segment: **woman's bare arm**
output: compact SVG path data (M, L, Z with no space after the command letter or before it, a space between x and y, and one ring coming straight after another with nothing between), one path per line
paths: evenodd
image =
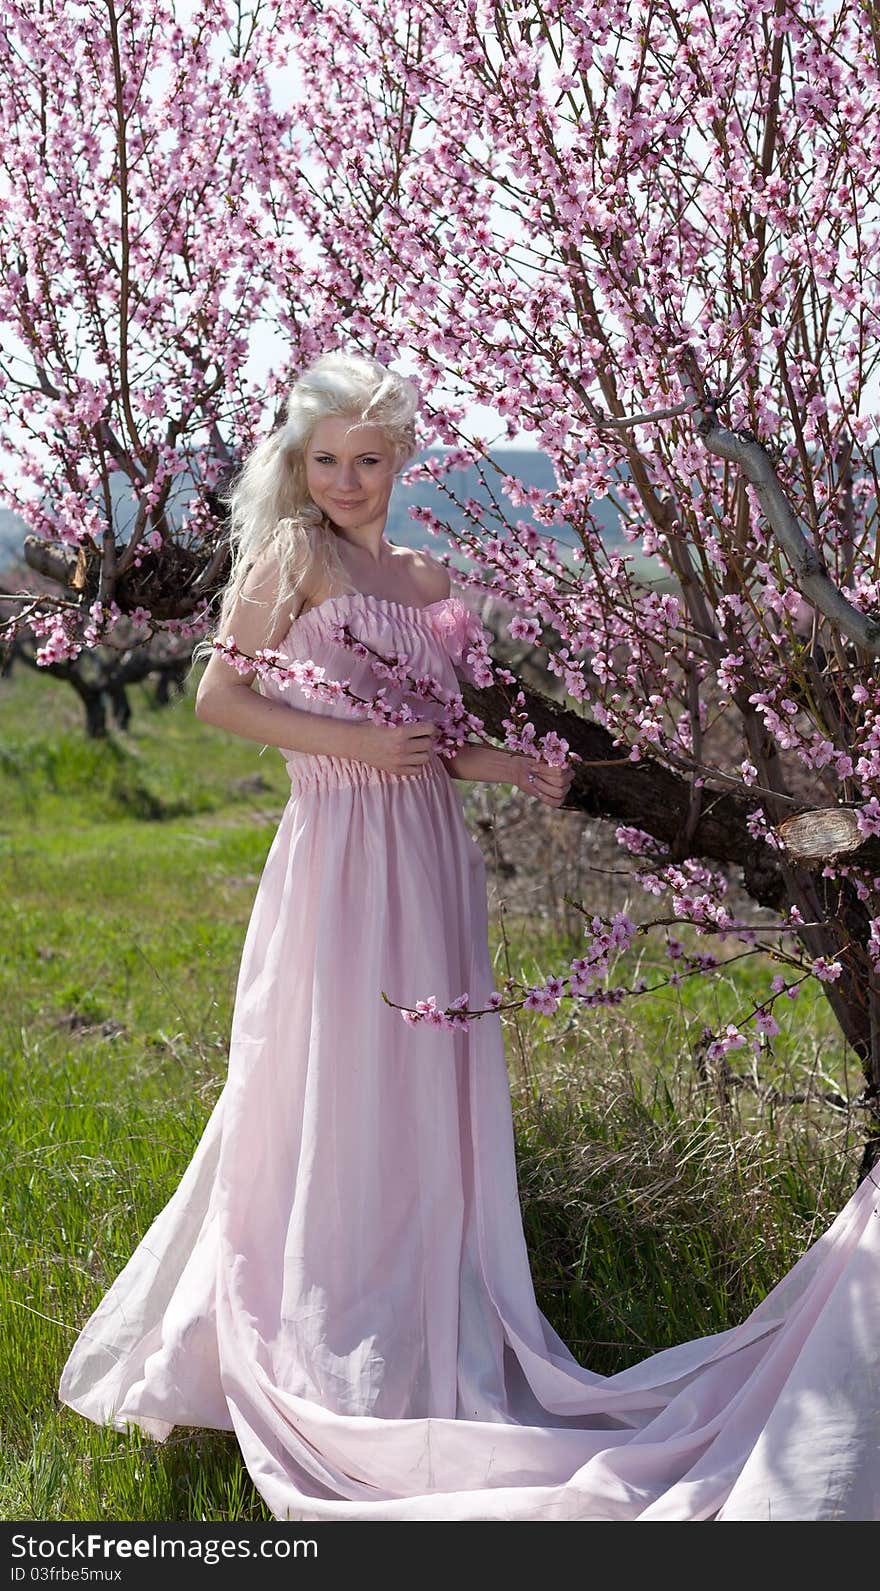
M445 763L452 777L465 780L518 784L518 765L532 761L516 753L478 744L467 744L457 749L454 755L443 754Z
M573 770L570 766L554 767L530 757L498 748L476 744L466 744L458 749L453 758L444 755L444 761L450 774L454 778L479 782L508 783L552 806L562 806L573 778Z
M195 714L200 720L261 744L303 751L325 751L331 754L350 755L351 731L360 725L317 715L262 697L254 687L256 670L238 674L219 653L209 657L196 693ZM277 584L278 570L274 559L263 559L249 572L226 627L241 651L252 656L258 649L278 646L289 626L291 616L282 612L273 626L269 622Z

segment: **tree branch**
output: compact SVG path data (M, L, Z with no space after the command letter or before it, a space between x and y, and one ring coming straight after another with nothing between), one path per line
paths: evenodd
M861 612L848 601L831 579L803 529L799 518L780 482L766 448L749 430L730 430L719 423L715 403L699 392L703 382L692 358L684 384L686 397L691 401L698 433L710 453L735 465L754 488L772 533L790 562L798 589L836 628L868 653L880 655L880 617Z
M703 789L701 807L695 821L691 782L645 756L636 764L605 728L581 717L520 682L528 717L540 738L551 730L564 737L583 762L573 764L576 773L564 805L593 816L640 828L666 847L672 856L679 855L684 837L689 834L687 854L743 868L747 890L759 904L778 909L787 893L778 864L766 844L750 835L746 819L761 804L740 796ZM479 690L464 682L461 691L468 709L480 717L488 733L503 739L503 719L509 716L509 706L498 688Z

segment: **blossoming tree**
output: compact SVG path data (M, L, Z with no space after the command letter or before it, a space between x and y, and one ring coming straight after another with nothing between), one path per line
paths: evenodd
M541 698L471 647L473 685L449 715L452 738L477 724L512 746L579 759L569 803L613 821L667 927L690 922L701 935L735 932L771 948L779 969L758 1009L712 1041L715 1057L776 1029L774 1006L816 976L864 1067L869 1114L880 1100L880 868L870 846L880 827L877 524L879 33L874 8L847 0L483 0L302 0L295 6L199 5L184 28L157 25L171 5L83 7L88 25L55 38L45 19L63 11L49 2L39 22L17 6L4 103L15 248L4 266L2 313L30 354L30 383L7 400L52 456L29 465L34 531L76 549L80 595L36 616L64 646L88 645L116 604L131 610L138 558L156 558L138 602L162 595L161 560L192 556L176 614L192 622L222 569L222 531L207 505L216 470L266 422L286 375L340 337L386 360L414 359L425 400L423 439L449 448L428 467L467 525L456 533L466 581L511 605L513 633L541 645L566 701ZM632 922L588 920L584 954L541 986L515 995L540 1010L619 997L605 982L614 955L633 941ZM500 439L526 428L554 464L555 488L539 493L507 474L491 439L467 436L462 417L475 400L497 414ZM120 553L96 529L109 467L126 468L139 504L136 525ZM290 358L259 395L245 380L247 330L262 316L283 328ZM199 443L205 486L181 533L170 524L166 501L186 447ZM731 865L776 927L738 927L723 898ZM476 459L493 491L491 508L459 498L455 471ZM595 506L613 499L633 556L609 549ZM458 1023L474 1017L464 996L446 1013L426 998L408 1019ZM285 58L297 61L296 89L280 100L272 74ZM787 820L831 808L838 830L814 819L810 844ZM666 570L665 584L637 579L637 552ZM63 57L84 100L75 113L58 65ZM708 947L687 969L710 972L717 959ZM527 502L539 530L510 513ZM83 601L103 604L81 628ZM880 1149L875 1124L863 1165ZM334 688L308 675L300 688Z
M24 622L42 639L41 662L61 662L109 635L123 613L148 635L158 627L183 635L201 635L226 560L217 488L234 463L242 440L271 417L286 372L259 379L249 365L255 331L266 319L285 336L287 365L309 360L334 334L337 310L318 272L304 266L295 240L275 235L274 208L300 215L307 236L310 193L298 176L299 150L293 108L279 108L271 80L283 83L286 42L269 7L106 0L70 5L51 0L38 7L13 1L6 9L0 47L0 170L2 174L0 321L3 329L0 446L9 466L4 499L32 528L24 549L29 565L63 589L38 601L24 592L10 631Z

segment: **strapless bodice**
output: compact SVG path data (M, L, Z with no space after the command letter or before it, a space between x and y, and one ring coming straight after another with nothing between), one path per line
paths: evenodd
M454 594L420 606L355 591L332 597L294 618L280 644L275 649L282 661L313 664L320 680L346 682L352 694L364 700L378 695L393 708L406 702L418 718L436 722L443 714L443 693L458 693L461 680L471 678L466 653L484 631L477 616L460 597ZM395 782L401 777L353 760L281 748L294 788ZM295 708L327 716L364 720L349 695L341 694L329 701L313 696L296 680L285 686L276 680L260 679L258 688L263 695ZM375 667L376 661L398 662L410 679L391 680ZM410 680L433 681L440 700L434 701L414 693ZM441 758L433 755L425 773L443 772ZM343 627L352 640L362 644L358 652L343 637Z

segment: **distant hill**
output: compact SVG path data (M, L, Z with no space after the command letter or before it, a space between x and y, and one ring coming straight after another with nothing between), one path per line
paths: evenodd
M399 545L434 547L436 539L429 534L423 524L411 518L408 511L411 507L428 508L454 529L463 528L464 519L434 482L426 481L406 487L396 484L390 504L387 531L390 540ZM549 458L536 449L497 449L493 457L505 473L517 477L527 486L548 489L554 485L553 467ZM0 560L20 551L26 528L20 516L0 508ZM475 465L465 470L458 470L449 477L449 484L461 500L472 498L488 505L491 501ZM596 515L603 527L607 546L623 545L619 520L613 507L606 501L595 506ZM519 520L535 524L528 505L513 507L502 494L499 483L493 479L493 489L507 520L511 524ZM129 504L121 504L117 528L119 534L124 534L132 511ZM575 545L575 538L562 527L554 527L553 537L564 544ZM125 482L119 477L114 477L120 497L125 493ZM431 458L444 450L430 449L423 457ZM486 523L497 529L494 514Z
M7 556L20 550L26 528L23 521L16 514L4 509L0 509L0 554Z
M434 482L425 480L406 487L396 486L391 501L388 524L389 539L407 545L430 545L433 539L422 524L410 517L409 508L428 508L454 529L464 528L465 519ZM497 449L492 458L504 473L517 478L526 486L548 490L556 486L552 461L536 449ZM491 494L487 491L478 467L474 465L454 472L448 478L449 486L460 500L473 499L487 505L491 505ZM503 494L499 478L488 472L492 491L507 522L525 521L543 534L546 528L536 524L528 504L513 507ZM596 516L603 529L607 545L623 543L617 512L609 502L603 501L596 505ZM576 545L576 538L563 526L557 526L551 531L554 539L571 546ZM495 531L500 523L493 512L485 523ZM443 450L429 450L424 457L436 456Z

